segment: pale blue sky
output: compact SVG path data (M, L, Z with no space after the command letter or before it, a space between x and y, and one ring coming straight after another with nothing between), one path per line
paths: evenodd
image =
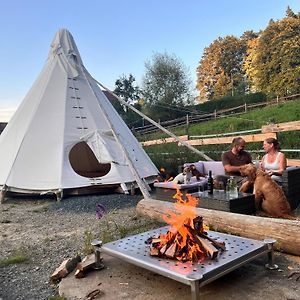
M140 85L145 69L145 62L151 59L155 52L174 54L181 59L189 69L193 80L196 81L196 68L205 48L219 36L234 35L238 37L246 30L258 31L265 28L271 18L277 20L283 18L288 5L296 12L300 11L300 0L254 0L250 1L238 0L216 0L212 1L194 0L181 1L177 0L80 0L0 0L0 38L1 42L0 53L0 121L4 119L3 112L15 110L23 99L41 70L46 60L51 42L57 30L61 28L67 28L73 36L86 67L94 77L109 88L113 89L115 81L122 75L133 74Z

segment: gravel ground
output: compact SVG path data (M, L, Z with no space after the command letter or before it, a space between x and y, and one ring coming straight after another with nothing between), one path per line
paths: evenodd
M106 240L120 238L127 234L133 234L157 227L160 225L146 218L140 218L135 215L135 206L142 197L141 195L132 196L116 194L101 195L69 197L58 203L51 199L8 199L5 203L0 205L0 300L31 299L46 299L57 294L57 286L50 283L49 278L51 274L62 261L79 253L83 256L85 245L89 246L88 239L90 231L93 238L100 238ZM19 252L29 258L27 262L3 265L3 261ZM96 207L100 203L105 207L107 214L99 220L96 215Z

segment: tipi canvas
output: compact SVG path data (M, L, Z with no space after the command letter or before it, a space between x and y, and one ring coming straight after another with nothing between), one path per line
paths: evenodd
M157 175L157 169L92 77L84 67L79 53L72 36L67 30L63 29L55 34L45 66L18 109L0 136L0 184L2 188L2 195L4 191L45 193L50 192L56 193L68 189L96 186L120 186L125 193L135 183L137 174L143 182L152 182Z

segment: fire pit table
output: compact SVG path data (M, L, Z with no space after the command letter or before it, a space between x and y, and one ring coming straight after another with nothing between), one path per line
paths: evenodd
M189 261L183 262L177 260L151 256L149 252L149 245L145 243L149 238L158 236L167 232L169 226L160 228L112 242L104 244L101 251L107 254L124 260L128 262L172 279L191 286L191 296L192 300L200 299L200 287L205 285L262 255L268 254L268 263L266 267L273 269L278 267L273 262L273 245L276 241L272 239L263 241L259 241L230 235L212 231L208 231L208 236L213 239L225 242L226 250L220 254L218 258L214 260L206 259L201 263L193 262Z

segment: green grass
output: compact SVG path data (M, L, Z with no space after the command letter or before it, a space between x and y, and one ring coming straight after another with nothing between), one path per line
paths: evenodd
M132 235L144 232L158 227L162 225L161 223L145 218L140 219L137 215L130 218L130 222L125 221L121 223L117 220L114 220L114 214L117 212L111 212L102 218L99 222L99 230L98 234L94 234L89 230L84 231L84 245L82 250L85 255L92 254L94 250L91 245L91 241L96 238L102 241L103 244L126 237Z
M220 119L203 122L196 124L190 124L188 129L189 135L199 135L224 133L247 130L261 128L262 125L266 125L271 121L275 123L287 122L300 120L300 99L292 101L274 106L261 108L253 110L247 113L241 114L237 116L225 117ZM159 132L151 134L147 134L143 136L143 140L148 140L161 138L167 136L165 133ZM186 126L179 126L170 130L177 135L186 135Z
M88 229L86 231L85 229L84 236L84 246L83 251L84 255L88 255L94 252L93 246L91 244L92 240L94 239L93 236L92 232Z
M261 129L262 126L271 122L278 123L296 121L300 120L300 99L273 106L261 108L236 116L225 117L220 119L189 125L188 132L190 136L196 135L219 134L256 129ZM171 172L178 173L178 166L186 162L196 161L204 159L199 155L194 153L185 147L178 146L177 143L169 143L169 144L150 146L144 148L154 163L158 168L162 166ZM277 134L282 149L300 149L300 131L285 131ZM197 146L196 148L215 160L220 160L221 153L229 149L230 144L221 144L219 145L211 145ZM247 143L247 149L254 152L252 155L253 159L260 159L263 154L262 149L262 142ZM140 140L147 140L158 139L166 136L166 134L161 132L145 135ZM186 126L179 126L176 128L172 128L171 131L178 136L186 134L187 129ZM300 159L300 152L286 152L287 158Z
M0 262L0 267L2 267L14 264L27 263L31 260L30 259L27 255L25 251L22 249L17 249L19 250L15 250L11 255L4 259L1 259Z

